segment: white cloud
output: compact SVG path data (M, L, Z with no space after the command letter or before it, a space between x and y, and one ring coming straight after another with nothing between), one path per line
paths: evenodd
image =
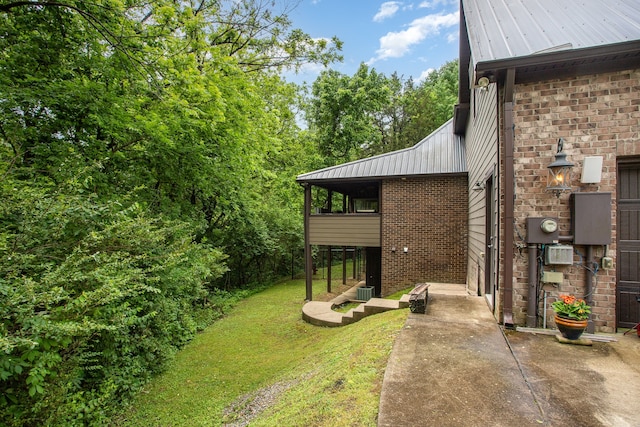
M402 4L401 2L393 1L382 3L379 10L373 18L373 22L381 22L386 19L394 16L399 9Z
M433 68L429 68L429 69L422 71L422 72L418 78L417 77L416 82L421 82L427 78L431 73L435 71L435 69Z
M418 6L418 8L435 8L439 6L440 5L444 6L449 5L455 5L459 2L456 0L426 0L421 2Z
M380 47L376 52L376 56L367 62L371 64L376 61L391 58L400 58L409 52L412 46L420 43L431 35L439 34L440 30L444 28L448 28L459 24L459 12L445 14L433 14L414 20L405 30L397 32L390 32L380 38Z

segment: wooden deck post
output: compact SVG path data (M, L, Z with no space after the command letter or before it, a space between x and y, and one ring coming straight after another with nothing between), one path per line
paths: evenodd
M307 302L312 300L313 263L312 256L312 252L310 242L310 229L311 199L311 184L304 184L304 243L305 265L306 296Z
M347 272L346 261L346 246L343 246L342 249L342 255L343 273L342 284L345 285L346 283Z
M354 247L353 252L352 260L353 274L353 279L355 280L357 277L357 247Z
M327 260L328 258L327 267L327 293L331 293L332 270L332 247L328 245L328 253Z

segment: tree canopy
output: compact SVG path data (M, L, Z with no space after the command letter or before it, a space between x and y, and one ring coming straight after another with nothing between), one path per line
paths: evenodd
M0 208L0 376L3 392L0 398L0 423L8 425L54 424L63 425L104 423L112 409L154 373L160 371L179 347L225 309L226 291L290 272L292 251L301 248L300 202L292 180L304 167L305 156L288 157L307 150L292 112L298 96L294 87L278 78L278 71L311 61L327 64L338 58L340 42L317 41L289 25L287 4L277 13L274 3L258 0L181 2L124 0L92 2L68 1L59 2L17 1L0 5Z
M355 74L351 77L333 70L324 71L314 83L307 101L306 115L310 129L314 132L319 149L327 166L413 146L452 117L454 106L457 100L458 61L445 63L439 70L432 71L425 80L417 84L410 78L405 81L395 73L389 78L362 63Z

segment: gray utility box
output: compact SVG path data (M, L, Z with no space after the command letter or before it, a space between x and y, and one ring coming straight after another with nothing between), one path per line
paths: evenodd
M570 197L571 217L571 233L574 237L574 244L579 245L606 245L611 243L611 231L612 227L611 212L611 193L606 192L587 192L585 193L572 193Z
M558 222L557 218L541 217L530 217L526 219L527 243L538 244L549 244L558 243L559 237L559 233L558 229L552 232L544 232L541 226L544 221L549 219Z
M359 287L357 288L357 292L356 299L359 301L369 301L373 296L373 292L374 288L372 287Z

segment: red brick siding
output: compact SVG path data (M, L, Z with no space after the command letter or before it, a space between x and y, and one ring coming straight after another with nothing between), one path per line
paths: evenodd
M389 180L382 181L382 294L386 295L420 282L465 283L466 277L468 218L467 209L468 201L467 180L466 176L440 176L432 177ZM408 254L403 252L404 247L408 247Z
M557 141L561 136L565 141L564 150L568 155L567 159L575 164L572 183L573 192L611 192L613 201L612 214L612 243L608 248L607 255L616 259L616 158L623 156L640 155L640 70L634 70L521 85L516 86L514 108L515 140L514 164L516 189L515 212L515 226L520 235L526 236L525 221L528 216L547 216L560 217L560 235L568 235L570 228L569 193L565 192L558 198L546 191L547 167L554 159ZM600 270L594 283L593 312L596 330L610 332L615 328L615 297L616 275L614 270ZM525 324L528 288L528 279L526 249L515 250L514 263L514 320L519 324ZM558 288L548 287L551 296L549 304L559 292L584 295L585 269L577 266L555 267L565 274L565 282ZM583 158L590 155L604 156L602 179L600 184L580 184ZM596 247L594 253L597 262L604 255L602 247ZM578 252L585 254L587 248L577 245ZM524 243L515 232L514 242ZM581 260L576 256L573 261L577 263ZM549 309L548 317L553 315Z

